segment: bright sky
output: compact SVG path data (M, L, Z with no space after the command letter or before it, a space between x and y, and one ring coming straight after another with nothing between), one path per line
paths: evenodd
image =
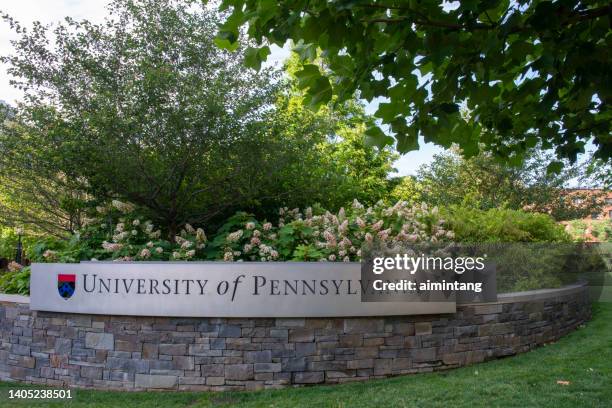
M9 14L27 28L35 21L40 21L44 24L55 23L68 16L77 20L86 19L95 23L102 22L106 14L105 6L108 0L19 0L15 1L3 1L0 7L0 12ZM442 151L442 149L432 144L425 144L421 140L421 149L403 156L395 163L399 175L405 175L414 174L420 165L430 162L434 154ZM0 99L12 104L21 99L21 92L10 86L5 64L0 64ZM6 55L12 52L11 40L16 38L15 34L11 31L7 24L0 22L0 55ZM273 64L281 63L288 54L287 50L274 47L268 62ZM368 112L373 113L377 108L377 103L367 105Z

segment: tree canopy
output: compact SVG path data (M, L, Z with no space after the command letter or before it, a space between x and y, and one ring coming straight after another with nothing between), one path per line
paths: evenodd
M98 199L118 197L150 210L156 221L173 231L183 222L204 222L249 196L257 179L269 171L268 162L256 160L266 148L264 118L276 92L272 73L266 70L257 74L243 67L241 54L232 54L218 49L213 43L218 16L203 9L190 9L188 3L169 1L115 1L109 4L110 15L102 25L68 18L51 31L37 22L31 30L26 30L9 17L4 17L21 35L15 43L15 54L3 59L10 64L9 73L14 77L13 84L24 90L26 102L18 108L16 119L22 126L18 129L5 128L6 138L21 141L11 153L38 168L53 168L65 178L86 180L87 190ZM252 177L242 177L248 171ZM33 152L25 157L24 151Z
M554 148L558 158L574 161L590 140L595 145L597 157L606 161L612 157L611 121L612 71L610 52L612 48L611 5L606 1L487 0L459 1L340 0L331 2L324 0L223 0L220 7L230 12L217 37L217 44L227 48L235 48L242 28L259 46L248 49L250 65L259 66L269 53L268 44L284 45L290 39L304 62L303 68L297 75L300 86L308 91L310 105L317 106L329 102L334 95L341 102L356 93L367 101L382 97L376 116L380 122L368 130L369 142L381 146L394 143L401 153L417 149L419 137L445 147L458 144L466 156L475 155L482 148L512 163L519 163L530 148L540 144L544 149ZM549 164L550 171L560 171L562 159ZM315 62L320 56L326 63L320 68ZM470 114L461 115L462 107Z
M600 212L603 204L603 195L593 191L573 191L567 187L573 182L580 180L582 185L587 186L586 171L583 163L572 165L566 162L561 172L551 174L546 172L547 165L553 159L551 154L535 148L528 151L526 160L519 166L509 166L501 164L489 154L484 152L468 159L463 158L457 150L453 149L447 153L435 155L432 162L419 168L416 181L421 199L435 205L461 205L486 210L496 208L505 208L550 214L555 220L568 220L586 217L594 213Z
M369 120L356 100L346 100L341 107L313 112L303 107L303 95L273 68L256 71L243 65L249 55L245 45L232 54L214 45L220 15L198 3L168 0L111 1L108 18L101 25L67 18L53 29L36 22L30 31L6 14L4 18L18 33L13 54L3 57L13 78L12 83L24 91L25 99L0 125L0 221L24 222L54 233L78 230L84 210L113 199L125 200L139 207L150 219L172 235L184 223L210 226L238 210L246 210L269 217L282 205L301 206L318 202L334 210L356 197L370 203L383 196L393 157L389 151L378 151L363 144L363 133Z

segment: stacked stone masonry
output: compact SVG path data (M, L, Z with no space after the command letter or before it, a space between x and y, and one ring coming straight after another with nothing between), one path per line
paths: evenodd
M458 306L456 314L370 318L315 318L267 319L173 318L84 315L30 311L28 304L0 302L0 379L49 385L132 390L159 389L190 390L234 390L276 388L294 384L339 383L453 368L524 352L565 335L590 318L590 306L586 287L568 294L530 301Z

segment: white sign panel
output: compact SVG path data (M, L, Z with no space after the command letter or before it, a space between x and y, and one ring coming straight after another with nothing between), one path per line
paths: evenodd
M273 263L225 262L88 262L77 264L35 264L31 267L31 310L112 315L202 317L301 317L368 316L455 313L455 302L361 302L361 295L369 283L361 282L360 263L318 263L284 262Z

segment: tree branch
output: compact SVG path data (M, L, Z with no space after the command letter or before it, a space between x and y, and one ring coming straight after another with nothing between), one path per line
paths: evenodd
M391 10L403 10L420 18L411 20L409 16L400 16L392 18L375 18L361 21L368 23L377 23L394 24L408 21L419 26L427 26L443 28L451 30L463 30L467 31L474 30L490 30L499 28L499 23L484 24L480 23L469 25L445 22L432 20L422 13L407 7L376 5L359 5L359 7L373 8ZM602 7L574 12L568 15L566 19L560 23L565 26L580 22L592 20L601 17L612 14L612 5L602 6ZM526 27L518 27L511 31L515 32L524 31Z

